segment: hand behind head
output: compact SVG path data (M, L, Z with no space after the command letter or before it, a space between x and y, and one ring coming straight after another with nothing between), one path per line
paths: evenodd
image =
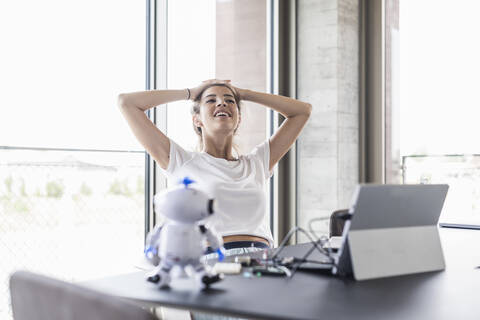
M212 84L224 84L229 87L232 91L236 93L236 92L233 86L231 86L231 80L210 79L208 80L203 80L201 84L196 87L188 89L190 90L190 100L193 100L198 97L199 94L208 86Z

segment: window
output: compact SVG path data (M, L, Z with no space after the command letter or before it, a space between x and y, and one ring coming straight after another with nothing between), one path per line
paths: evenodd
M175 89L196 86L203 80L215 78L232 80L233 84L239 87L265 92L267 80L266 69L266 35L267 30L266 19L266 2L253 0L218 1L212 0L202 1L188 0L168 1L167 83L169 88ZM256 145L266 139L266 123L267 111L265 107L246 102L242 102L242 122L239 128L236 142L239 146L241 153L247 153ZM197 137L193 130L190 111L190 103L183 101L169 104L168 108L167 131L169 136L183 147L193 150L197 144Z
M480 44L474 40L480 25L476 15L480 8L480 3L467 0L456 2L428 0L416 1L388 0L386 4L386 120L387 127L386 170L387 183L448 183L450 187L442 215L441 221L455 221L459 219L465 222L480 223L480 145L477 138L479 113L478 108L480 101L476 88L480 71Z
M144 87L145 71L145 6L136 2L96 1L70 2L50 0L42 1L2 2L0 6L0 37L2 44L0 55L0 86L2 90L0 119L0 319L8 319L8 275L15 269L24 268L69 280L79 280L132 270L135 262L141 257L144 237L144 199L145 153L134 137L116 106L117 95L121 92L140 90Z
M267 1L249 0L237 0L231 1L209 0L200 1L192 0L168 1L167 11L168 33L164 45L167 51L166 66L166 82L168 88L175 89L197 86L205 79L229 79L237 87L267 92ZM240 153L245 154L267 138L267 108L250 102L241 101L241 122L234 141ZM190 110L192 104L186 100L168 104L166 127L167 135L187 150L195 150L198 145L198 138L193 129Z

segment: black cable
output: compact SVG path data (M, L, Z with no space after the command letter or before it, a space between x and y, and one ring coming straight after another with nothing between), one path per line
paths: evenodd
M312 242L313 245L302 258L301 261L306 261L306 258L314 251L316 247L318 247L316 242ZM324 253L327 257L328 257L329 261L334 265L335 263L335 259L331 256L331 252L330 250ZM294 268L292 271L291 277L295 274L298 269L304 262L300 262L294 266ZM323 248L323 244L321 244L322 239L321 238L317 240L321 245L322 250L324 250ZM304 230L300 228L299 231L301 231L307 235L308 236L307 232ZM324 252L320 251L321 252L323 253Z
M330 263L334 264L334 260L331 256L331 251L325 251L322 247L317 244L321 243L322 239L315 241L310 236L307 231L300 227L295 226L290 230L284 238L279 246L276 251L270 259L266 258L267 262L271 260L274 267L282 262L277 260L277 257L282 250L284 249L285 245L292 236L294 234L299 231L305 234L312 244L312 248L309 249L307 253L301 258L299 263L295 265L290 278L294 275L298 268L301 264L307 262L306 258L316 249L323 255L329 259Z
M329 261L332 265L332 267L337 267L336 261L332 256L332 251L329 246L325 251L324 245L327 240L325 236L318 237L314 231L313 232L312 223L316 221L320 221L330 219L326 217L322 217L320 218L315 218L310 220L308 224L310 233L317 239L314 241L307 231L300 227L296 226L291 229L284 238L279 246L271 258L265 260L271 260L274 266L278 263L277 257L284 248L286 244L290 239L292 235L299 231L305 234L312 244L312 246L307 252L301 259L296 258L294 258L294 263L296 259L297 264L294 265L294 268L290 277L294 277L293 276L301 265L306 262L310 262L322 264L326 262L312 261L307 260L308 256L316 249L323 255L327 257ZM338 219L349 220L354 216L348 211L337 216Z

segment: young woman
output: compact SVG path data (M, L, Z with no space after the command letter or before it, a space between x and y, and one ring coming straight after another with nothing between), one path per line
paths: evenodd
M312 108L310 104L286 97L252 91L235 87L228 81L214 79L202 82L198 87L181 90L157 90L120 94L118 101L119 107L136 137L163 170L164 174L171 179L187 176L200 183L204 188L216 201L216 213L208 223L216 229L223 237L226 249L249 247L265 248L273 245L272 235L267 220L265 186L273 168L294 143L308 119ZM254 102L269 107L283 115L286 119L274 135L245 155L235 156L233 150L233 138L241 121L241 109L240 104L242 100ZM200 139L200 152L186 151L162 133L146 116L144 112L150 108L178 100L193 100L192 120L195 131Z

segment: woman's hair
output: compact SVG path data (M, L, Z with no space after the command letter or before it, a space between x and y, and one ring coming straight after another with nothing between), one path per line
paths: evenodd
M226 87L231 90L238 109L239 113L241 112L240 103L241 102L240 98L236 92L232 90L229 86L221 83L215 83L207 86L194 98L193 103L191 109L191 115L200 115L200 104L201 98L204 92L209 88L215 86L219 86ZM203 148L203 143L202 128L196 126L193 122L193 127L195 132L199 138L199 142L197 146L198 151L201 151ZM234 143L233 146L234 150L239 154L238 148ZM234 134L237 131L238 127L234 130Z

